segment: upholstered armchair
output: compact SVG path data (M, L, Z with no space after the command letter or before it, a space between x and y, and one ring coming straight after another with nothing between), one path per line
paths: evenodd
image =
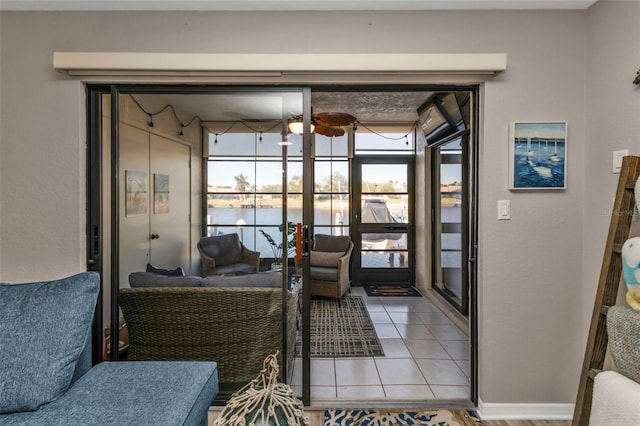
M216 275L238 272L245 272L252 273L258 271L260 259L260 253L255 251L250 250L243 245L237 233L206 237L201 238L197 246L201 256L203 276Z
M311 294L317 296L322 296L340 299L350 288L349 265L351 253L354 246L348 236L334 236L319 234L315 234L314 239L313 247L310 253L310 278Z

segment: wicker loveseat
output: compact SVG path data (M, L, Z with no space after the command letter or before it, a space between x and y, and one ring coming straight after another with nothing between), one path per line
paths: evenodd
M215 360L218 365L220 391L222 395L237 390L257 375L267 355L280 351L281 374L285 369L284 360L289 371L292 366L295 346L298 289L287 290L287 338L286 357L283 353L282 287L265 286L261 287L246 287L241 284L266 285L269 280L275 285L281 285L282 273L267 273L233 277L215 276L203 278L197 277L154 277L148 273L135 273L129 278L132 285L136 280L134 274L145 279L147 284L156 279L159 287L124 288L120 290L120 305L128 327L129 339L128 360ZM171 281L189 286L170 286Z

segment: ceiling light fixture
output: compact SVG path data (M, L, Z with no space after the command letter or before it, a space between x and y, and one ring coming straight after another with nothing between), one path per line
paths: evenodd
M300 135L303 134L303 121L301 120L294 120L289 122L288 127L290 132L296 134ZM315 130L315 125L311 122L310 127L311 132L312 134Z

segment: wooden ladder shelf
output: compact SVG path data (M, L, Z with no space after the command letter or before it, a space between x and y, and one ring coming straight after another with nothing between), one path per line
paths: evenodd
M588 425L590 417L594 378L597 373L602 370L608 343L606 320L607 310L616 303L618 288L622 274L622 261L621 250L624 243L628 238L635 206L634 188L640 172L640 157L632 156L625 156L623 160L617 188L605 250L598 285L581 374L573 417L572 426Z

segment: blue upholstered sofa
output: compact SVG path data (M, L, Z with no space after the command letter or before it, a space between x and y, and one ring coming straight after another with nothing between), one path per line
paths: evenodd
M86 272L55 281L22 284L0 284L0 425L15 425L206 425L208 408L218 391L217 364L213 362L193 361L133 361L103 362L91 368L90 330L99 288L99 277L97 273Z

